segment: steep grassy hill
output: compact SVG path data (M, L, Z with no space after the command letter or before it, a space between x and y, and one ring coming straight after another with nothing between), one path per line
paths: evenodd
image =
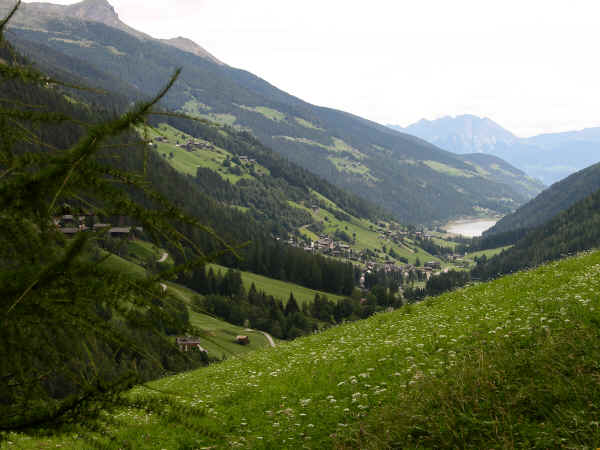
M513 232L520 230L534 228L547 222L555 216L596 191L600 188L600 162L571 175L563 180L557 182L513 213L506 216L483 234L487 236L500 233Z
M20 50L36 59L44 59L43 45L66 55L64 70L79 71L81 63L93 66L85 72L93 81L97 70L110 75L96 77L97 84L109 89L123 89L128 96L145 94L159 89L175 67L184 67L182 83L171 90L164 104L170 108L251 131L266 145L293 161L339 186L385 207L404 222L422 223L475 214L482 210L506 213L528 199L519 185L509 186L497 180L493 172L484 177L485 170L423 141L346 113L311 105L281 91L253 75L152 39L141 38L124 27L113 28L116 18L94 13L94 9L84 8L87 14L75 16L68 8L54 8L51 14L42 8L33 9L24 4L21 12L12 23L10 38ZM103 12L107 13L106 2L96 2ZM5 12L12 2L1 0ZM119 78L119 85L111 85L110 78Z
M600 304L600 253L596 252L446 294L400 310L336 328L272 349L260 351L203 369L160 380L133 390L125 406L106 412L102 431L88 430L80 425L50 436L37 437L14 433L7 436L14 448L38 448L46 446L121 448L125 446L153 449L211 447L274 448L522 448L595 447L600 438L597 422L600 400L600 387L597 383L600 329L596 315Z

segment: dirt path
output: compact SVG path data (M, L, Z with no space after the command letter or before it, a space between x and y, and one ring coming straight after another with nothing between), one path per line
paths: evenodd
M269 343L271 347L276 347L276 345L272 337L268 333L258 330L249 329L245 329L245 331L249 331L261 333L265 336Z

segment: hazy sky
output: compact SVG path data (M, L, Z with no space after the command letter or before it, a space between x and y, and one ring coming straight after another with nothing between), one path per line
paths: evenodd
M252 72L278 87L311 103L347 111L381 123L407 125L422 118L433 119L446 115L471 114L489 117L520 136L600 125L600 59L597 52L600 39L600 2L592 0L301 0L109 0L125 23L154 36L163 38L181 36L192 39L225 63ZM77 1L55 0L50 3L72 4Z

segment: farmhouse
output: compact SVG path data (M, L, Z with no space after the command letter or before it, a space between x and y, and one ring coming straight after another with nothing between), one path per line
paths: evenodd
M203 353L207 353L207 350L202 347L199 339L190 337L176 337L176 343L180 351L184 352L188 352L196 349Z

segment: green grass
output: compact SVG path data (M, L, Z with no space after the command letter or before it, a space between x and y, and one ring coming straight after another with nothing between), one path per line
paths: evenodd
M351 146L341 139L334 137L332 139L332 144L325 144L312 140L305 138L294 137L288 136L274 136L274 138L277 138L300 143L317 147L319 147L331 153L335 154L344 153L342 152L350 153L356 158L360 160L364 159L365 155L358 150Z
M282 113L274 109L262 106L252 107L241 105L239 107L245 110L255 112L262 115L268 119L278 122L285 121L287 117Z
M183 148L175 147L178 141L183 144L189 140L196 140L196 139L166 124L161 124L156 130L152 129L149 130L149 137L152 138L161 135L167 138L169 142L158 142L156 149L174 169L184 174L195 176L199 167L210 169L215 172L223 178L234 184L241 179L255 179L246 168L241 167L242 175L236 175L230 172L229 168L223 167L223 162L228 158L234 158L233 154L219 147L214 146L211 148L196 149L190 152ZM269 170L258 164L254 164L255 171L264 175L270 175ZM208 144L208 141L198 140ZM236 166L232 161L231 166Z
M202 314L195 311L191 308L195 297L199 297L197 293L183 286L173 283L167 283L167 292L171 295L182 300L189 306L190 323L200 331L198 337L201 342L202 347L205 348L210 356L221 358L226 358L269 346L267 339L261 332L254 330L250 331L245 328L234 325L218 319L207 314ZM242 346L236 343L235 340L237 335L248 335L250 339L250 344Z
M257 290L266 292L267 294L283 301L285 305L292 291L294 297L300 305L313 300L316 294L325 295L332 301L337 301L345 297L311 289L295 284L270 278L249 272L241 272L243 284L247 292L253 282ZM221 271L224 274L228 269L225 267L214 264L208 266L213 268L215 272Z
M198 337L210 356L222 359L249 352L269 345L265 336L260 331L249 331L242 327L236 326L208 315L196 312L192 308L195 297L200 297L197 293L185 287L173 282L166 282L167 290L167 295L171 295L183 301L188 307L191 325L197 328ZM135 276L137 278L146 278L146 270L135 263L122 258L116 255L112 255L103 263L105 267ZM154 248L149 242L136 241L129 244L136 244L139 254L149 255L152 259L157 254L153 252ZM245 347L234 342L237 335L248 335L251 343Z
M135 258L137 263L146 262L156 262L161 259L166 251L149 242L138 240L127 242L127 248L130 254ZM167 259L162 263L159 264L164 267L171 266L175 263L169 254Z
M475 257L481 257L485 255L488 259L512 247L512 245L508 245L510 246L506 246L493 249L484 250L476 252L470 253L467 255L467 259L474 260Z
M350 245L355 250L360 251L365 249L376 250L380 250L385 246L388 252L393 249L397 256L406 258L413 265L418 258L422 263L428 261L439 261L444 268L453 266L444 262L439 258L432 255L417 246L416 242L410 241L407 242L408 246L396 244L388 238L380 239L381 233L379 234L377 225L366 219L360 219L353 216L347 221L343 221L336 218L329 211L321 209L316 213L301 205L291 204L311 213L313 220L322 224L324 228L324 233L333 236L336 229L344 231L352 238L355 233L357 242ZM331 209L343 212L337 205L317 192L313 191L310 193L317 199L324 202ZM308 229L300 230L307 236ZM312 239L316 238L308 236Z
M75 448L120 448L174 449L179 448L479 448L595 448L600 440L598 417L600 413L600 348L597 344L600 337L600 253L595 252L450 293L402 309L338 327L270 349L256 351L216 365L149 383L152 387L170 393L163 394L140 387L130 392L130 406L106 413L107 423L102 432L75 430L43 439L13 433L7 437L18 449L60 445Z
M323 131L325 130L321 128L306 120L299 117L294 117L294 120L300 125L306 128L314 130Z
M456 167L449 166L445 164L434 161L423 161L423 163L435 171L440 173L444 173L452 176L461 177L471 178L474 176L473 173L468 172L464 170L455 168Z
M146 270L138 265L119 256L112 254L101 263L100 267L103 267L107 269L114 270L127 274L131 275L138 279L145 278L147 274ZM107 254L105 251L103 254Z

